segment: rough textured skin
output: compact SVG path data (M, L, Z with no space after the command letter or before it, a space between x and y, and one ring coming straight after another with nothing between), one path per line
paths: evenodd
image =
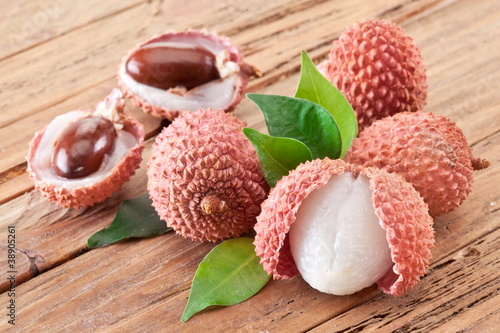
M163 220L179 234L193 240L214 242L232 237L236 237L250 230L255 223L255 218L260 212L260 205L267 195L268 187L264 179L256 151L241 131L245 123L224 111L198 110L198 112L184 113L173 121L171 125L160 133L155 141L148 167L148 190L154 206Z
M137 138L138 142L116 166L110 171L108 176L100 182L87 186L77 188L70 190L57 186L49 181L38 178L36 171L32 169L31 162L35 155L37 149L46 129L45 128L37 132L30 143L28 156L26 157L28 166L27 171L31 179L34 181L35 189L40 191L42 195L50 201L66 208L71 207L78 209L96 204L112 196L112 194L120 190L124 182L128 181L135 171L140 165L142 158L144 132L143 125L131 115L127 113L123 110L124 102L123 99L117 107L118 112L122 117L123 130L131 133Z
M326 77L346 96L356 113L358 120L360 132L374 121L398 112L421 110L426 103L427 92L426 71L420 52L411 37L407 36L400 27L389 21L374 19L370 19L347 28L338 40L334 41L326 66Z
M387 173L382 170L374 168L367 168L366 174L370 179L370 186L373 191L373 201L376 214L380 219L382 227L386 230L388 243L391 249L391 254L394 264L393 269L388 271L377 283L378 287L384 292L396 296L400 296L407 290L413 287L425 273L432 257L431 250L434 245L434 238L433 221L427 211L427 206L411 185L398 175Z
M355 174L361 173L369 177L375 211L380 220L381 225L387 232L387 239L391 249L391 254L394 264L393 269L377 282L380 289L391 295L401 295L415 284L425 272L431 258L431 249L434 244L434 232L432 226L433 221L427 212L427 206L412 186L399 176L374 168L364 168L346 163L340 160L323 159L304 163L278 182L262 205L262 211L255 226L256 236L254 243L264 269L276 279L289 279L299 274L290 252L287 235L302 201L314 190L326 184L332 175L348 172Z
M216 41L222 45L229 52L231 60L239 64L241 70L240 83L234 93L232 101L224 110L227 112L232 111L240 101L247 83L248 77L253 74L253 67L244 63L243 57L237 47L232 44L229 38L204 30L199 31L188 29L190 30L179 32L171 31L163 34L154 36L145 42L141 43L129 51L125 57L123 57L120 67L124 67L128 59L135 51L146 44L162 41L166 41L175 36L202 36L207 39ZM181 113L188 111L197 111L195 110L173 110L150 104L146 101L132 92L120 78L118 74L117 81L118 85L128 99L129 98L136 107L140 107L146 113L148 113L158 118L164 118L171 121Z
M473 170L488 167L488 162L474 157L463 133L455 124L445 117L419 111L420 112L405 112L377 121L363 131L354 141L346 156L346 161L368 167L375 167L400 174L415 187L429 206L429 214L434 217L448 212L458 207L466 198L470 192L473 179Z

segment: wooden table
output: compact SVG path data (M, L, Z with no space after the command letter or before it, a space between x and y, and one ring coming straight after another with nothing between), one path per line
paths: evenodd
M335 332L498 332L500 325L500 254L499 250L500 202L500 97L500 2L496 0L382 0L322 1L216 0L178 1L164 0L2 1L0 49L0 229L1 259L0 332L91 332L95 331L154 332ZM286 281L272 281L256 296L238 305L204 311L185 323L180 321L197 265L214 245L195 243L171 233L152 239L127 241L95 250L85 248L88 237L110 223L121 200L146 193L145 165L161 122L135 108L130 109L145 125L147 136L144 160L140 169L121 191L103 203L87 209L64 209L49 203L36 191L27 176L24 157L33 134L57 115L72 110L92 107L116 85L117 64L128 50L151 35L171 29L207 28L228 36L240 47L248 62L258 67L265 75L250 82L247 91L292 96L298 81L301 50L307 50L316 62L326 57L331 45L348 24L371 17L388 18L400 24L421 49L428 69L429 91L427 110L450 117L463 129L476 155L491 160L492 166L476 174L472 193L460 208L435 220L436 241L431 268L416 287L401 297L385 296L374 286L350 296L339 297L317 292L299 278ZM13 224L16 235L16 296L10 297L7 267L7 232ZM233 113L252 127L263 131L263 118L254 104L245 98ZM15 327L8 323L7 308L11 299L15 299L16 311Z

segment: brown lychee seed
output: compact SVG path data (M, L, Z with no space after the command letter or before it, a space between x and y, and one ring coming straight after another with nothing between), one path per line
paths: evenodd
M345 156L348 162L370 167L375 167L400 174L415 187L429 207L429 214L434 217L451 211L458 207L469 195L473 181L473 171L485 168L489 165L488 161L474 157L463 133L458 126L446 117L420 111L418 112L404 112L375 122L364 130L357 139L353 140L352 146Z
M181 48L171 45L163 46L160 44L155 46L139 48L130 56L125 65L126 72L137 82L153 87L166 90L182 86L187 90L190 90L201 85L221 78L216 65L216 56L207 50L198 46L192 46Z
M232 237L236 237L249 231L255 223L255 218L260 212L260 205L267 195L268 187L263 176L255 149L242 132L245 123L222 110L216 111L200 109L196 112L184 113L174 120L171 125L163 130L156 138L148 165L148 190L154 206L161 218L180 235L193 240L214 242Z
M420 110L426 105L427 90L426 71L419 48L415 44L410 36L406 35L402 28L392 22L376 19L370 19L363 22L359 22L348 28L342 34L338 40L334 41L326 64L322 64L326 76L345 96L352 106L357 116L360 132L374 121L399 112Z
M433 222L427 211L427 206L415 189L400 176L374 168L366 168L327 158L301 164L278 182L262 205L262 212L257 218L255 244L257 253L265 270L276 279L288 279L300 274L312 286L322 291L337 294L349 294L376 282L383 292L398 296L414 286L428 267L434 242ZM361 248L365 243L370 243L369 248Z
M181 32L169 32L152 38L133 49L125 56L119 68L118 83L126 97L130 98L136 106L141 107L145 113L150 113L157 117L171 120L183 112L212 108L231 111L240 101L245 87L250 76L261 76L260 72L251 65L246 64L238 48L232 44L228 38L205 31L188 30Z
M119 190L124 182L128 180L139 166L143 147L144 130L142 125L131 115L124 111L124 100L121 93L118 89L114 89L103 101L99 103L94 112L82 111L73 111L57 116L47 127L36 133L30 144L27 160L28 164L28 172L35 185L35 189L39 190L48 200L64 207L82 208L103 201Z
M60 177L70 179L86 177L98 171L102 164L106 155L110 155L113 151L115 146L116 132L113 122L110 120L101 116L95 116L91 115L77 120L65 128L54 145L51 161L51 165L55 174Z

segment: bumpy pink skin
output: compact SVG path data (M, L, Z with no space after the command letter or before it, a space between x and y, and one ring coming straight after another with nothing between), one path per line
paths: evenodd
M123 117L123 129L132 134L137 138L138 142L110 172L108 176L100 182L89 186L81 187L70 190L59 187L49 181L43 179L39 179L35 169L34 171L31 165L37 149L47 127L37 132L29 145L29 152L26 158L28 163L27 171L30 177L34 182L35 189L40 191L42 195L52 202L58 205L66 208L70 207L77 209L90 206L103 201L112 196L112 194L120 190L124 182L128 181L135 171L140 165L142 158L144 132L143 125L131 115L123 111L123 102L118 108Z
M426 104L427 91L426 72L419 49L413 42L412 38L406 35L402 28L391 22L384 20L370 19L347 28L337 41L334 41L329 60L320 66L325 66L326 77L346 96L356 113L358 120L360 132L374 121L399 112L421 110Z
M433 221L427 212L427 206L413 187L399 176L373 168L364 168L346 163L340 160L323 159L301 164L278 182L262 205L262 213L257 217L255 244L257 253L265 270L276 279L289 279L299 274L291 253L287 235L302 201L314 190L322 187L328 182L331 176L348 172L355 174L363 174L369 178L375 212L379 218L381 226L386 230L392 258L394 265L377 283L380 289L387 294L399 296L414 286L427 269L431 258L431 249L434 245Z
M135 48L131 49L123 59L120 68L124 66L132 54L141 47L147 44L161 41L165 41L175 36L183 36L202 37L219 43L228 51L230 55L229 59L240 66L239 84L236 88L232 100L223 111L229 112L233 110L240 101L248 81L249 76L253 75L254 68L246 64L238 48L232 44L228 37L221 36L213 32L209 32L205 30L198 31L189 29L190 30L179 32L169 32L159 35L154 36L147 41L139 44ZM172 120L184 112L192 112L197 110L174 110L150 104L142 98L133 93L121 79L119 74L117 80L118 85L128 99L129 98L136 107L140 107L146 113L148 113L158 118L162 118Z
M375 167L400 174L415 187L429 206L429 214L434 217L451 211L459 206L466 198L470 192L473 181L473 171L487 167L489 162L474 157L463 133L452 121L445 117L419 111L420 112L406 112L374 122L371 126L367 127L353 143L346 155L346 161L368 167Z
M245 123L232 115L221 111L201 110L197 112L184 113L173 121L171 125L162 131L156 138L148 165L148 190L154 206L162 219L180 235L193 240L214 242L232 237L236 237L250 230L255 223L255 218L261 211L260 205L267 195L268 187L263 176L255 149L242 132ZM217 201L219 206L203 207L206 205Z

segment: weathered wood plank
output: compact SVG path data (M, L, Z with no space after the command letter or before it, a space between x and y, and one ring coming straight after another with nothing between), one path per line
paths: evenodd
M22 170L28 144L34 132L46 125L56 115L82 106L91 107L112 88L117 65L122 55L137 42L160 30L161 21L157 21L157 14L147 29L126 25L127 30L95 39L90 47L77 42L89 35L102 35L100 32L132 20L134 16L144 17L146 9L140 6L136 6L128 11L118 14L103 21L98 21L49 43L41 45L14 58L0 61L0 72L5 71L19 63L28 64L21 70L8 73L6 88L0 94L12 94L19 89L27 90L25 94L14 94L15 98L4 98L6 114L0 120L0 132L6 135L6 140L0 143L0 150L5 151L6 158L0 160L0 175L7 175L6 179L0 179L1 190L0 203L23 193L32 187L25 177L20 181L12 178L13 173ZM283 44L283 50L265 48L247 58L249 62L257 64L266 74L262 79L251 82L249 90L271 84L283 76L297 71L299 67L299 54L301 49L316 43L324 44L320 53L326 54L331 40L337 36L344 27L337 24L337 18L346 23L370 16L370 11L376 12L388 8L382 0L366 7L367 12L352 12L352 4L344 11L342 6L336 6L330 2L320 4L319 9L309 2L298 2L282 14L282 6L275 4L269 9L269 4L261 6L260 10L244 17L244 24L250 26L243 38L235 36L236 41L241 42L245 51L251 52L255 40L264 39L263 44ZM265 35L259 36L263 31L255 17L260 13L265 21L279 31L267 31ZM218 23L232 21L234 32L238 32L236 23L228 18L222 20L217 15L223 15L224 11L207 20L216 28ZM327 5L336 9L335 16L330 18L323 16L318 22L312 19L327 9ZM308 40L307 44L300 47L284 43L289 40ZM313 28L322 34L317 37L327 41L305 38L310 35ZM135 39L132 43L126 36L127 32ZM284 41L280 43L271 43L272 38ZM190 17L183 24L187 24L194 19ZM283 15L289 15L294 19L288 23L288 16ZM299 26L292 25L301 22L305 21ZM56 50L62 49L67 50L62 53ZM150 120L143 116L140 120ZM48 58L46 62L37 61ZM21 125L25 130L19 132ZM273 59L270 64L267 59Z
M463 128L471 143L495 131L498 125L499 117L489 117L489 115L496 112L494 87L499 79L493 49L498 48L500 41L494 37L495 31L491 26L491 20L484 20L484 25L467 32L472 35L464 36L462 30L452 29L453 21L447 23L443 29L447 35L448 42L454 46L437 52L433 46L428 51L426 45L436 45L436 36L441 34L428 33L439 27L432 26L432 30L419 18L404 24L406 28L422 48L429 72L429 79L431 88L436 87L437 93L430 94L427 110L446 115L457 121L459 126ZM90 106L94 104L96 100L103 97L104 93L94 97L86 93L67 99L75 103L61 102L41 112L36 112L0 130L5 131L7 139L0 144L6 157L0 160L0 174L17 167L23 163L27 145L32 136L31 132L35 131L51 120L55 115L83 105ZM484 60L468 61L470 54L466 52L456 52L459 48L466 49L469 44L469 40L474 38L476 30L480 30L483 39L493 41L487 44L489 49ZM297 71L299 62L298 57L299 47L287 55L290 57L284 66L289 68L285 71L280 67L263 79L251 82L249 89L254 90L262 84L262 80L273 81L279 79L279 75L290 75L290 71ZM21 188L9 184L1 186L6 189L0 196L1 203L31 188L28 181L27 188ZM447 73L449 69L447 62L442 59L455 59L461 66L454 70L464 74L454 75L451 79ZM324 46L312 49L312 55L316 57L323 57L329 49L329 40ZM406 15L400 8L390 13L391 18L399 20ZM249 56L253 58L270 58L264 50L259 53ZM329 36L318 34L319 39L314 41L322 44ZM103 84L111 89L115 80L111 79ZM497 6L493 3L488 13L495 13ZM28 127L25 131L19 132L19 126ZM479 87L466 83L480 82ZM477 16L483 16L483 11L477 11ZM20 189L12 194L9 189ZM300 30L308 32L309 28L305 27ZM250 51L253 46L243 46ZM447 93L443 92L441 87L445 87ZM94 91L93 87L86 91ZM458 91L455 87L461 87ZM246 117L245 113L239 113ZM251 111L249 115L255 114Z
M174 7L171 1L159 2L156 6L141 4L68 33L72 38L84 36L131 16L129 12L148 9L156 29L168 14L184 19L194 6L222 14L206 18L209 25L227 31L256 65L262 61L267 76L252 83L249 89L260 92L293 95L298 77L298 53L305 45L314 57L324 57L329 48L329 43L346 25L368 13L396 19L414 38L422 49L429 72L430 89L428 110L451 117L463 128L477 155L490 159L493 166L477 174L472 194L459 209L436 220L437 245L432 269L419 285L402 298L384 296L373 287L348 297L337 297L315 292L299 278L288 281L273 281L260 293L248 301L232 307L207 311L181 325L180 318L197 264L213 245L193 243L171 233L151 240L129 241L98 250L84 251L86 239L95 231L109 224L118 205L123 199L144 193L146 181L144 163L137 175L109 200L95 207L80 211L64 210L49 204L35 191L11 200L13 191L19 194L30 188L25 176L14 175L0 186L0 198L6 188L11 195L0 208L1 250L4 254L5 227L14 221L19 238L17 254L20 286L16 289L19 307L17 331L29 332L35 329L78 331L161 331L206 331L208 326L215 331L282 331L315 329L319 331L345 330L351 331L364 325L365 331L413 329L419 331L477 330L486 332L499 323L498 202L500 128L495 91L499 81L497 56L499 4L492 0L482 0L479 4L466 1L396 1L390 5L374 2L359 10L360 2L348 3L337 12L325 2L299 2L283 7L264 1L257 17L252 10L257 2L206 1ZM74 106L91 106L114 86L113 71L104 69L110 63L101 55L95 60L101 71L93 76L80 91L71 81L93 66L84 58L83 65L65 63L78 69L74 77L59 80L53 92L46 86L42 92L43 98L52 95L48 114L32 101L23 103L30 121L46 124L53 116ZM250 101L244 100L234 113L254 128L263 129L262 117ZM34 49L48 51L50 43L53 47L63 45L51 40L11 58L13 67L23 59L38 59L31 53ZM15 156L6 171L13 172L22 167L22 146L25 139L13 143ZM143 29L113 44L119 48L148 36L150 32ZM5 272L1 272L0 288L7 289ZM190 17L186 24L200 25L199 19ZM260 17L270 28L266 31L257 22ZM8 304L6 293L0 295L0 304ZM98 40L98 44L117 34L112 33ZM23 130L38 129L38 125L26 125ZM3 320L0 329L7 330L10 326ZM153 131L158 125L152 122L149 126ZM262 44L252 34L260 34ZM2 268L7 256L1 255ZM64 35L56 40L71 40ZM237 22L230 22L231 17L239 18ZM174 20L172 26L183 26ZM58 76L67 69L59 68ZM145 159L150 149L150 139Z
M148 22L147 29L141 26L142 21L131 19L135 17L144 17L148 15L147 10L141 6L137 6L127 11L77 30L64 36L60 39L26 52L15 59L8 59L0 63L0 69L12 68L12 64L17 62L25 65L22 71L15 71L5 78L9 83L3 93L8 93L17 88L25 90L24 99L10 101L2 107L8 114L2 120L0 126L10 123L28 114L42 110L48 106L53 105L62 99L77 93L91 85L113 76L120 59L131 46L152 34L169 28L155 17ZM363 7L363 11L354 12L353 7L357 3L352 3L348 6L334 2L318 3L305 2L306 6L300 3L295 7L287 6L293 10L281 13L283 7L277 2L270 12L252 12L254 24L235 38L236 44L247 48L253 45L262 45L249 53L264 49L266 57L261 56L263 63L261 68L265 73L289 62L291 53L296 60L301 49L318 47L323 44L328 45L343 27L337 21L347 24L357 19L365 18L388 8L382 0ZM229 17L223 20L216 15L207 17L207 22L214 22L213 26L209 25L209 29L216 29L219 22L235 22ZM92 45L84 45L78 42L86 35L102 35L92 41ZM260 14L269 27L278 31L263 29L257 24ZM125 26L120 33L101 34L102 31L113 31L115 26ZM188 26L175 27L180 29L189 27L188 23L194 19L190 17L182 22ZM312 31L318 34L314 39L303 37L310 37ZM326 17L325 13L332 13L333 17ZM319 20L315 20L319 13L323 13ZM42 64L38 59L47 59ZM33 100L25 96L40 98ZM284 43L276 43L277 38ZM269 8L264 5L260 10ZM54 76L54 71L61 75ZM284 14L289 15L285 21ZM400 0L399 5L406 3ZM297 69L297 63L292 66Z
M444 6L437 6L428 13L423 12L404 25L421 47L428 72L430 91L426 110L447 116L456 121L472 144L496 132L500 126L500 111L498 107L498 97L496 93L500 84L500 63L498 59L498 51L500 47L498 35L499 28L500 2L492 0L485 0L475 4L468 1L457 1L452 7ZM451 9L453 7L453 14L449 14Z
M255 106L248 101L244 101L241 108L236 111L236 114L244 119L247 115L253 114L256 120L252 123L252 118L250 118L250 126L256 124L258 129L262 128L262 116L255 110ZM269 88L268 93L275 93L290 94L292 93L298 79L297 74L293 78L280 83ZM97 94L102 98L112 86L111 81L106 84L107 87L95 92L92 90L92 94ZM73 105L77 105L81 101L86 100L92 96L83 96L82 99L78 98L68 101ZM38 201L35 206L38 211L46 203L42 197L38 197ZM49 268L51 263L58 262L62 259L55 257L57 258L52 258L45 267L40 267L41 270ZM71 254L76 252L78 248L73 248L68 252ZM37 219L32 219L32 224L36 226ZM3 216L8 216L10 220L15 220L8 214ZM84 246L84 243L79 243L80 248ZM24 204L21 204L22 210L24 210ZM145 173L142 169L142 173L144 178ZM68 258L67 254L62 257L64 258ZM36 228L36 232L40 232L40 230ZM14 210L8 209L11 213ZM64 108L64 104L61 108ZM50 223L48 220L46 223ZM47 257L42 255L41 255L43 257Z
M150 36L171 29L186 29L192 27L216 29L218 23L227 20L235 21L237 17L227 17L211 8L207 13L207 20L202 22L194 15L184 11L182 18L176 15L174 20L171 19L172 9L179 7L176 1L165 2L166 10L160 11L152 11L148 3L143 3L102 20L98 20L79 29L74 30L48 43L42 44L18 55L0 62L0 70L3 74L4 87L0 92L0 108L6 112L0 121L0 128L35 112L39 112L104 80L114 77L121 59L129 49ZM264 5L256 8L254 19L257 23L262 11L272 5L276 12L284 2L269 2L261 1ZM81 43L90 36L94 37L87 43ZM213 26L207 24L213 21ZM16 67L15 71L9 70ZM201 3L207 5L207 1ZM202 10L203 6L197 10Z
M51 0L43 1L19 0L15 2L2 0L0 3L2 23L0 28L4 36L0 41L0 59L14 55L68 32L127 9L146 0L108 1L91 0L85 1Z
M141 313L149 307L186 290L187 284L196 269L197 264L213 245L209 244L202 245L183 239L172 234L167 234L154 239L125 242L117 245L92 251L93 255L83 255L44 274L33 280L33 285L30 289L22 286L17 288L19 309L16 325L16 332L31 332L34 328L44 331L74 331L87 332L108 326L131 315ZM5 321L0 322L2 331L7 328ZM2 294L1 298L4 302L6 295ZM134 267L131 271L125 267ZM52 278L46 279L50 274Z

